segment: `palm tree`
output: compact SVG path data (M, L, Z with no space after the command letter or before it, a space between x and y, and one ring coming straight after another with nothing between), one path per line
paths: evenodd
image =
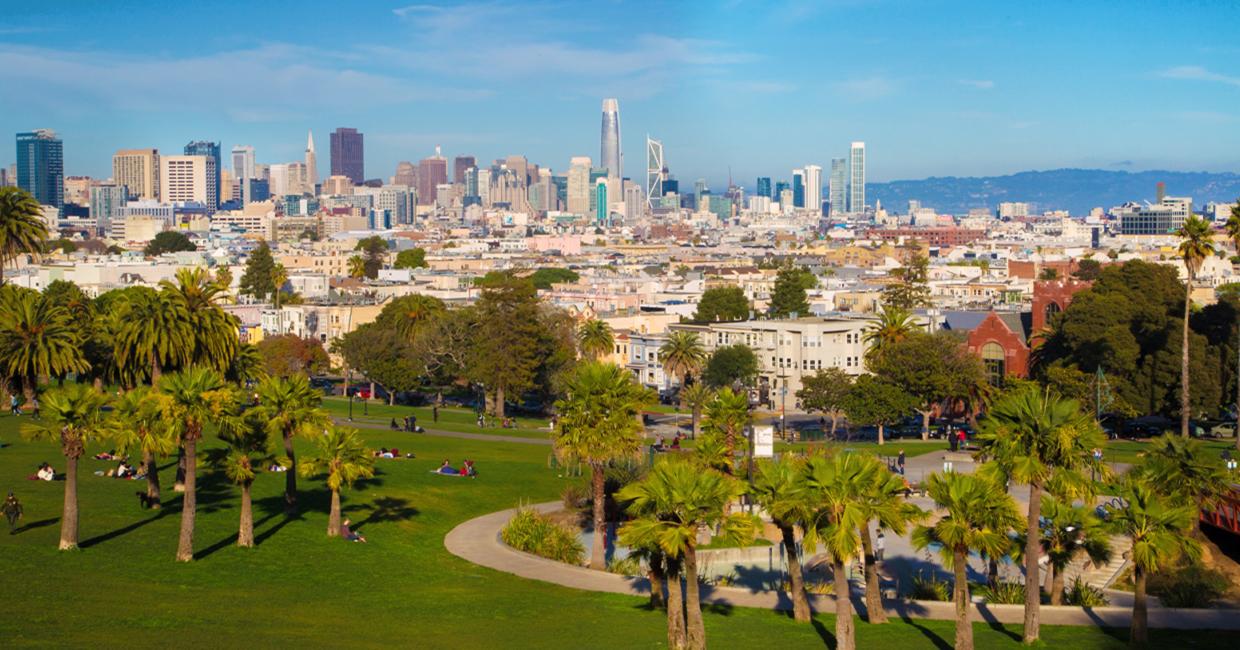
M10 285L0 286L0 375L20 381L27 402L33 399L36 387L41 378L64 375L70 372L84 372L90 368L82 353L83 342L67 311L40 296L37 292Z
M692 439L697 439L700 432L701 417L703 409L715 399L714 391L703 382L696 382L682 389L680 393L680 398L683 403L691 411Z
M859 530L864 562L866 606L869 623L885 623L887 618L882 601L873 542L870 532L870 523L876 521L879 527L891 530L902 536L910 525L926 515L920 508L905 499L905 486L901 476L887 470L885 465L875 456L864 456L862 462L871 464L872 481L863 485L860 496L864 520Z
M1130 628L1130 644L1143 645L1148 642L1146 589L1147 579L1150 574L1170 565L1181 557L1196 559L1202 551L1199 543L1186 534L1198 516L1196 508L1187 502L1176 505L1169 499L1158 494L1138 480L1128 480L1122 484L1118 500L1108 507L1110 526L1114 532L1128 536L1132 541L1130 556L1134 566L1134 602Z
M1207 451L1201 441L1172 435L1163 435L1153 440L1148 448L1140 454L1144 460L1134 470L1134 474L1158 494L1174 498L1177 502L1195 504L1199 510L1211 507L1228 492L1228 487L1232 482L1220 459Z
M872 362L880 357L883 351L891 345L904 340L919 329L914 317L910 311L901 307L890 305L886 305L878 315L878 319L867 328L863 338L866 348L866 359Z
M1182 331L1181 370L1181 436L1189 437L1191 408L1189 380L1189 327L1192 287L1204 260L1215 252L1212 240L1212 229L1205 220L1191 215L1183 224L1178 234L1181 239L1179 253L1185 265L1187 274L1186 289Z
M226 379L243 387L250 381L259 381L265 378L264 362L257 345L250 343L241 343L238 348L225 373Z
M274 309L280 309L280 300L284 285L289 280L287 269L281 264L277 264L272 268L271 277L271 281L274 288L273 295Z
M795 530L799 527L804 531L814 516L814 510L805 480L805 462L797 456L785 455L778 460L759 463L751 493L780 531L787 560L790 592L795 620L802 622L811 621L812 613L805 588Z
M114 357L124 376L141 377L148 375L152 386L159 383L164 370L178 368L188 363L193 354L195 333L191 328L183 305L173 300L170 295L145 288L131 289L117 308L119 327L116 333Z
M327 532L328 537L339 537L341 529L341 510L340 491L344 488L351 487L358 479L374 477L374 457L356 430L334 426L326 433L315 438L317 455L307 458L298 471L306 478L325 473L328 488L331 493L331 502Z
M23 426L23 434L29 438L59 442L66 464L63 513L61 520L60 550L75 550L78 544L78 520L77 477L78 461L84 453L86 444L109 436L113 433L113 424L103 409L108 400L104 394L85 384L70 384L47 392L42 403L43 418Z
M122 393L115 404L114 410L120 425L116 441L119 452L128 455L141 453L143 470L147 480L147 493L149 508L161 509L161 488L158 473L158 458L168 456L177 448L177 443L163 419L159 396L152 390L146 387L138 387Z
M728 386L716 392L715 398L706 408L705 429L709 437L722 444L724 454L727 460L726 472L730 474L734 472L737 447L745 444L745 431L751 421L751 414L749 410L748 395L744 392L735 392Z
M1036 385L1029 385L1009 392L996 401L980 424L978 441L982 448L979 459L993 458L996 462L983 465L983 469L1001 484L1011 480L1029 485L1028 515L1025 532L1026 594L1024 625L1024 641L1029 644L1038 639L1039 631L1040 596L1038 583L1040 546L1039 541L1039 519L1043 490L1052 479L1066 488L1084 483L1082 471L1090 468L1105 475L1108 469L1092 456L1092 449L1105 446L1105 437L1094 418L1082 412L1078 401L1063 398Z
M565 398L557 402L555 407L559 416L553 436L553 443L558 454L586 464L590 467L593 501L593 534L590 565L592 569L605 570L605 469L612 461L636 455L642 446L643 427L638 417L643 406L652 401L648 390L639 385L630 373L613 364L598 362L587 362L578 366L566 380Z
M1109 540L1103 529L1103 523L1094 513L1092 509L1082 506L1074 506L1070 501L1060 499L1053 495L1046 495L1041 505L1043 524L1041 532L1041 543L1049 560L1047 565L1050 599L1050 605L1062 605L1064 586L1064 571L1071 562L1084 551L1095 565L1105 564L1110 558Z
M3 266L21 254L38 254L43 249L43 243L48 237L48 231L40 203L25 190L13 187L0 187L0 284L3 284Z
M178 315L184 318L192 335L193 348L190 356L192 363L209 366L220 372L225 372L236 355L239 345L238 333L239 321L235 316L227 313L217 304L223 292L204 267L178 269L174 282L164 280L160 282L161 293L168 296Z
M1235 205L1232 206L1230 215L1224 225L1225 232L1228 238L1232 243L1237 255L1240 255L1240 199L1238 199Z
M596 319L591 319L580 326L578 333L578 343L582 357L598 360L612 352L615 344L612 328L607 322Z
M620 539L625 545L649 548L656 547L680 566L685 578L684 603L680 602L680 575L669 576L668 627L670 648L705 648L705 631L701 613L697 556L697 534L702 527L713 528L722 540L743 545L753 539L758 527L757 519L750 515L726 513L728 504L745 492L744 486L736 480L715 472L701 471L689 462L663 461L656 464L645 479L625 486L617 495L618 500L628 503L627 510L636 517L621 528Z
M260 470L274 459L270 451L270 440L262 420L252 415L238 430L220 434L229 447L220 451L217 460L223 466L226 476L235 484L241 488L241 503L237 546L250 548L254 546L254 529L252 509L251 488Z
M177 561L187 562L193 560L193 540L196 512L197 443L201 439L208 424L223 425L236 415L237 401L236 395L217 372L207 367L192 366L185 370L165 376L160 380L161 409L164 420L180 443L185 464L184 489L179 542L176 557Z
M945 564L953 570L954 576L953 596L956 613L956 635L954 648L970 650L973 646L972 624L969 618L971 600L967 578L967 562L970 551L978 551L992 557L1003 552L1008 543L1008 531L1021 525L1020 515L1014 500L1002 487L980 476L954 473L932 475L928 481L928 492L938 506L947 512L931 526L918 526L913 532L913 545L920 549L939 545Z
M677 379L679 383L683 388L687 378L699 372L707 359L707 354L697 334L690 331L677 330L670 333L667 339L659 348L658 358L665 371Z
M366 276L366 266L365 259L357 254L348 258L348 277L360 279Z
M251 410L265 423L269 434L283 441L284 453L289 463L286 475L285 510L289 515L297 510L297 461L292 439L298 435L310 437L320 434L331 425L331 417L321 408L321 392L313 388L305 375L298 374L290 377L269 377L257 387L258 405Z

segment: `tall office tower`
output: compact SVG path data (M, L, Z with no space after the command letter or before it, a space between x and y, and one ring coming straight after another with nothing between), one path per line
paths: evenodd
M316 187L319 181L315 148L313 138L312 131L309 131L307 145L304 156L304 159L307 190L310 194L316 194Z
M435 200L437 186L447 182L447 159L441 155L441 148L437 145L433 156L421 160L418 164L417 202L421 205L432 205Z
M218 203L220 195L222 165L221 150L221 144L207 141L194 141L186 145L183 152L185 156L205 156L213 159L213 171L209 180L212 186L209 191L213 193L215 203L209 206L209 210L213 212L218 209Z
M768 177L758 177L757 179L755 195L770 198L772 197L772 192L771 179Z
M4 167L0 167L0 187L7 187L13 184L13 181L10 177L8 169Z
M830 171L828 192L829 210L829 215L833 217L846 213L847 160L842 158L832 158L830 165Z
M242 200L243 204L247 204L252 201L250 180L256 178L255 152L253 146L247 145L235 145L231 151L231 164L233 177L240 190L238 198Z
M821 181L822 167L815 165L807 165L804 169L805 195L805 207L819 213L821 212L822 196L822 185Z
M709 193L709 190L705 179L697 179L694 184L694 190L695 204L700 206L703 196Z
M339 127L330 136L331 175L348 176L355 185L361 184L365 181L364 168L364 148L363 135L354 128Z
M798 208L802 208L806 207L805 198L806 200L805 190L805 171L802 169L794 169L792 173L792 185L793 207Z
M583 215L588 213L591 202L590 174L592 161L589 157L577 156L571 158L567 176L568 183L567 192L567 212Z
M772 197L776 202L780 202L780 198L785 190L789 190L791 186L787 181L778 181L775 183ZM791 207L789 206L781 206L784 207Z
M130 200L158 200L160 196L160 157L157 149L138 149L118 150L113 157L113 181L126 188L127 196Z
M865 194L865 142L851 142L849 162L850 170L850 187L848 209L849 213L864 213L866 203Z
M622 162L619 109L617 99L613 98L603 99L602 108L600 166L607 169L608 178L622 178Z
M530 175L530 166L527 159L523 156L517 155L509 155L504 162L507 168L513 172L518 183L522 187L528 186L531 182Z
M648 135L646 139L647 159L646 186L647 203L649 207L653 208L653 202L663 196L663 184L666 179L667 169L665 162L662 142L651 139Z
M337 176L333 175L326 179L323 185L322 195L337 195L344 196L353 194L353 183L347 176Z
M468 169L472 167L476 167L476 160L474 156L460 155L454 158L454 166L453 182L457 184L465 184L465 174Z
M631 224L635 223L640 219L645 216L646 203L643 190L641 186L626 180L623 187L623 192L625 211L625 219L626 223Z
M476 189L480 204L485 207L490 207L492 200L491 192L492 184L492 170L489 168L475 168L476 176Z
M112 221L118 217L121 208L126 205L126 186L114 183L103 183L90 188L90 217L95 220L97 232L104 236L109 236L112 230Z
M17 185L31 194L40 204L63 207L64 198L63 144L54 131L49 129L38 129L31 132L17 133L16 138L17 162Z
M418 171L417 166L408 161L402 161L398 163L393 179L393 183L397 185L402 185L416 189L418 180Z
M214 212L218 207L218 196L215 192L214 182L217 177L214 158L203 155L184 155L182 156L163 156L161 162L161 202L166 203L191 201L201 203L206 206L209 212Z
M605 176L596 180L594 187L594 194L595 214L596 225L601 226L607 225L609 213L608 202L608 180Z
M472 166L463 171L464 196L469 197L479 197L478 180L478 170L476 166Z

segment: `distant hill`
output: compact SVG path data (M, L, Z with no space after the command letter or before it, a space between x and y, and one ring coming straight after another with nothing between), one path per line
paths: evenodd
M1235 202L1240 195L1240 174L1230 173L1151 171L1133 172L1079 169L1059 169L1055 170L1022 172L1006 176L986 177L934 177L921 180L907 180L867 184L867 202L872 205L879 200L887 210L904 213L909 200L919 200L922 205L946 214L963 214L972 208L997 209L999 202L1018 201L1030 203L1037 213L1048 210L1067 209L1074 215L1084 215L1094 207L1110 208L1128 201L1155 200L1157 181L1165 182L1168 196L1191 196L1195 207L1214 201Z

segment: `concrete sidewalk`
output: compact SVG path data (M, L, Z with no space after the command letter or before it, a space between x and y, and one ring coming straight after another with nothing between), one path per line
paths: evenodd
M551 446L550 437L544 438L523 437L448 431L423 427L425 432L411 435L429 435L441 437L496 442L506 442L522 444L529 444ZM333 419L337 425L356 427L354 428L387 431L394 431L388 426L378 423L351 421L338 417Z

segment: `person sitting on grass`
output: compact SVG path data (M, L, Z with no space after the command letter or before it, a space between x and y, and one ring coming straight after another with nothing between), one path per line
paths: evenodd
M393 417L391 420L390 425L390 429L395 431L399 431L400 427L395 418Z
M461 475L466 477L475 478L478 476L473 461L466 459L463 463L463 467L461 471Z
M115 478L126 479L132 478L135 473L133 467L124 460L121 460L118 465L115 472Z
M48 463L44 462L39 468L35 475L35 480L52 481L55 479L55 471Z
M444 459L443 463L441 465L435 472L436 473L446 475L459 475L459 473L456 469L452 467L448 459Z
M682 437L678 432L674 437L669 449L677 451L681 449L680 444Z
M350 527L351 521L347 518L341 523L340 536L347 541L366 543L367 540L359 533L352 531Z

